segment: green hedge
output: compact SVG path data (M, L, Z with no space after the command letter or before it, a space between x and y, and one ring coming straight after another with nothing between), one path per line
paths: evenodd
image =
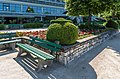
M105 26L101 24L96 24L87 26L86 24L81 24L77 26L80 28L78 29L85 29L89 30L94 29L100 29L105 28Z
M108 28L111 28L118 29L119 24L118 23L118 22L111 20L109 20L106 24L107 29Z
M63 25L67 22L73 23L72 22L71 20L67 20L63 18L59 18L55 20L51 20L50 22L51 24L56 23L62 24Z
M76 26L73 24L68 22L63 25L56 23L52 24L48 27L47 36L47 40L52 41L60 41L60 44L65 45L74 44L78 38L78 30L77 26Z
M5 30L5 24L0 24L0 30Z
M25 28L42 28L43 27L43 23L26 23L22 26Z

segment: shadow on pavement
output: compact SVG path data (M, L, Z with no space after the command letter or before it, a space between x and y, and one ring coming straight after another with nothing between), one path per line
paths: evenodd
M66 66L63 65L59 63L55 62L52 64L53 65L47 68L42 70L38 73L35 71L37 64L37 63L33 58L29 57L28 56L15 58L15 61L20 65L35 79L97 79L97 75L94 69L89 63L101 52L107 47L109 46L113 48L111 49L117 50L115 51L120 52L120 44L117 44L117 42L113 42L117 40L115 39L120 39L120 35L116 36L115 37L110 39L111 40L108 40L100 45L91 50L87 52L79 58L77 58Z

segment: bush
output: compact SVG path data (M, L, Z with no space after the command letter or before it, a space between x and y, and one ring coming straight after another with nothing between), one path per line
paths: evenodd
M116 20L116 21L119 25L120 27L120 20Z
M72 22L71 20L67 20L63 18L59 18L55 20L51 20L50 22L51 24L56 23L62 24L63 25L67 22L73 23Z
M5 30L5 25L4 24L0 24L0 30Z
M61 24L56 23L52 24L48 27L47 36L47 40L52 41L60 41L60 44L65 45L74 44L78 38L78 29L74 24L67 22L68 23L64 23L66 24L62 26Z
M120 30L120 20L116 20L116 22L118 23L118 27Z
M78 29L85 29L86 27L86 25L85 24L81 24L77 26L80 28Z
M109 20L106 24L107 29L108 28L111 28L118 29L119 24L116 22L112 20Z
M96 24L92 25L92 24L88 26L85 24L81 24L77 27L79 27L79 29L85 29L89 30L94 29L102 29L106 27L101 24Z
M34 23L34 27L36 28L40 28L44 26L43 25L42 23Z
M43 27L43 23L26 23L22 26L24 26L24 28L42 28Z

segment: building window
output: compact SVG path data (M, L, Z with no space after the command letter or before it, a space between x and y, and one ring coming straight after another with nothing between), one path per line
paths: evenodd
M38 13L42 13L42 7L38 7Z
M6 11L10 11L10 4L4 3L3 4L3 10Z
M3 5L4 4L0 3L0 11L3 11Z
M38 13L38 7L34 6L30 7L33 8L34 12L37 13Z
M16 12L21 12L21 5L16 4Z
M12 12L16 12L16 5L14 4L10 4L10 11Z
M51 14L51 8L47 7L43 7L43 13L46 14Z
M28 7L27 5L23 5L23 12L25 12L25 14Z

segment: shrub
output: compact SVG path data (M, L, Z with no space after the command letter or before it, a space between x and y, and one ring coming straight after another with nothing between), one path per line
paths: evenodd
M26 23L22 26L24 26L24 28L39 28L43 27L43 23Z
M106 26L107 22L105 22L101 25Z
M51 24L48 28L47 35L47 40L51 41L55 41L59 39L60 35L60 30L62 26L63 25L61 25L57 23L53 23L55 24Z
M40 28L44 26L43 25L42 23L34 23L34 27L36 28Z
M118 23L118 27L120 30L120 20L116 20L116 22Z
M55 20L67 20L63 18L62 18L58 18Z
M85 24L82 24L78 25L79 29L85 29L86 25Z
M4 24L0 24L0 30L5 30L5 25Z
M104 26L100 24L96 24L92 25L92 24L88 26L84 24L82 24L78 26L80 30L81 29L85 29L89 30L93 29L97 29L106 28Z
M107 29L108 28L111 28L118 29L119 24L116 22L112 20L109 20L106 24Z
M47 40L52 41L60 41L60 45L61 44L65 45L74 44L78 38L78 29L74 24L67 22L68 23L64 23L66 24L62 26L61 24L56 23L52 24L48 27L47 36Z
M120 20L116 20L116 21L119 25L120 27Z
M59 18L55 20L51 20L50 22L51 24L56 23L62 24L63 25L67 22L73 23L72 22L71 20L67 20L63 18Z

